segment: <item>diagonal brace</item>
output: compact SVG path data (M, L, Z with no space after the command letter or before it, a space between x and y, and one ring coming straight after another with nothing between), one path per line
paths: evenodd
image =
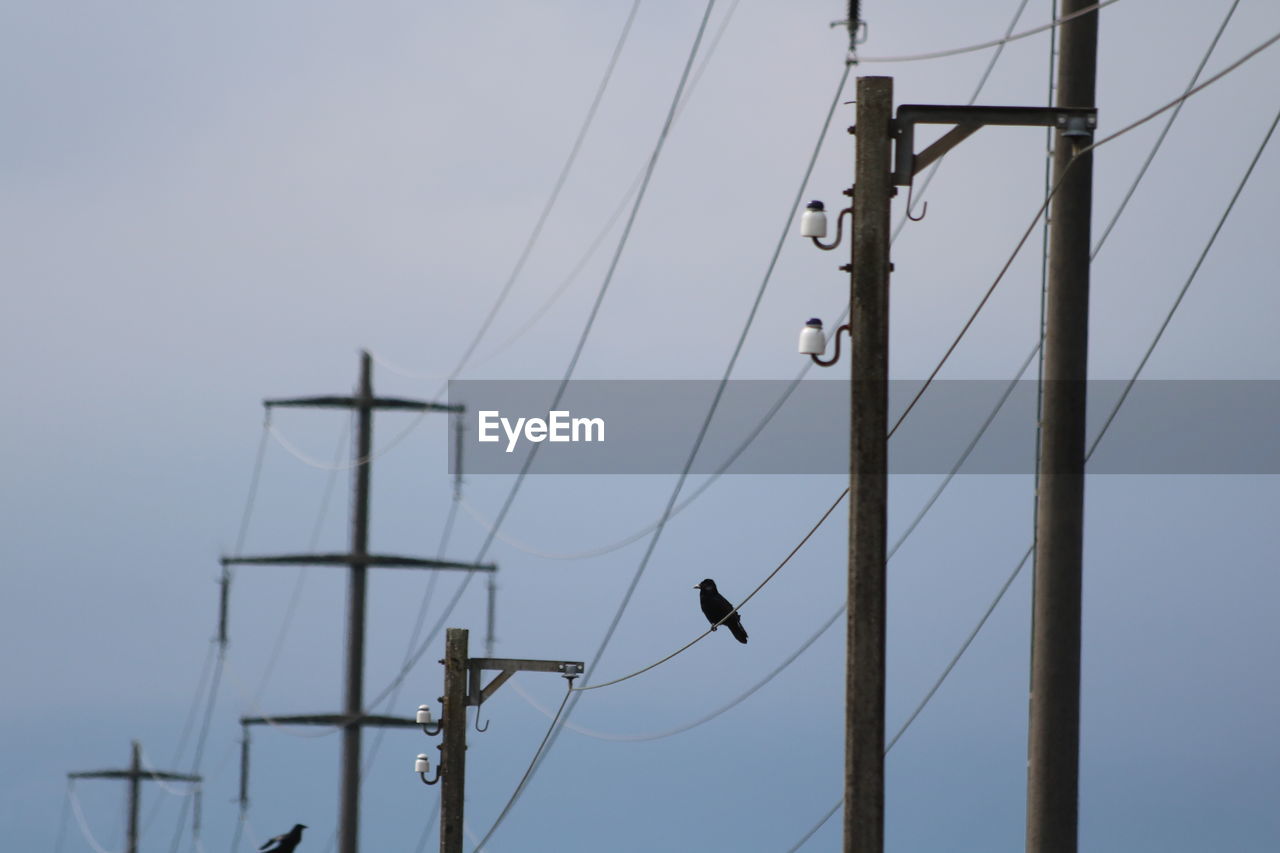
M965 123L957 125L913 158L912 176L919 173L977 131L983 126L978 123Z

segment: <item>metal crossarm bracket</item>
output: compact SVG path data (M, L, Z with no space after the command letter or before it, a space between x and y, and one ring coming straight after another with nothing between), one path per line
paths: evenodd
M335 408L360 408L364 403L360 397L337 395L323 395L310 397L264 400L264 406L268 408L281 407ZM391 397L372 397L367 401L371 409L388 410L429 411L459 413L465 412L465 408L460 405L452 405Z
M324 566L328 565L349 566L356 564L372 568L403 568L456 569L469 571L496 572L496 564L478 564L380 554L357 554L339 553L335 554L313 554L225 557L221 558L222 565L305 565Z
M583 672L583 662L494 658L471 658L468 662L470 675L468 683L467 704L478 706L488 699L497 689L518 671L552 672L563 674L577 674ZM482 673L486 670L499 672L488 685L481 687Z
M1057 127L1068 135L1091 136L1096 124L1096 108L956 106L903 104L899 106L892 127L896 140L893 179L895 185L906 186L911 184L914 175L938 159L980 128L987 125ZM952 124L953 128L917 155L914 150L914 133L916 124Z
M71 772L67 774L68 778L81 779L133 779L137 778L198 783L202 782L202 777L197 775L183 774L164 771L142 770L102 770L96 771Z
M419 726L415 719L369 714L354 716L339 714L311 714L307 715L296 715L240 717L241 726L254 725L309 725L343 727L354 725L388 728L415 728Z

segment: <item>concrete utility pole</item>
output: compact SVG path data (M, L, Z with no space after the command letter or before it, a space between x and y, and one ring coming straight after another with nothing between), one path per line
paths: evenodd
M1043 374L1043 399L1037 505L1032 624L1032 660L1028 756L1027 853L1073 853L1077 848L1082 560L1086 392L1092 180L1092 154L1085 153L1068 168L1077 151L1092 140L1091 134L1067 134L1059 130L1054 144L1053 179L1058 188L1051 205ZM1057 79L1057 107L1094 108L1098 14L1093 12L1062 24ZM1060 8L1063 17L1092 4L1093 0L1064 0Z
M557 672L572 681L583 673L584 665L579 661L562 661L496 658L469 658L469 630L449 627L446 632L445 657L439 661L444 667L444 692L440 722L433 731L426 723L422 728L429 735L441 734L440 758L435 779L427 780L425 772L421 772L422 781L429 785L441 783L440 853L463 853L467 718L467 706L474 705L478 708L508 679L519 671ZM484 671L494 671L498 673L488 685L482 685ZM426 706L422 706L420 713L430 716ZM419 756L419 763L426 759L426 754Z
M860 77L857 81L855 185L853 195L850 338L851 384L851 419L847 642L844 851L878 853L884 849L884 749L886 598L888 375L888 309L890 197L895 191L891 178L892 77Z
M355 437L351 547L347 554L313 554L223 558L222 565L343 565L349 568L343 714L272 717L270 721L309 725L342 725L343 737L339 823L339 853L358 853L361 734L364 726L416 727L416 720L365 715L363 704L363 676L367 571L370 567L441 569L494 572L494 564L478 564L373 554L368 550L370 477L372 465L372 416L374 410L462 412L462 407L374 395L372 385L372 361L368 352L361 353L360 383L354 396L324 396L264 401L267 407L353 408L357 413L357 432ZM242 724L268 722L267 717L243 718Z
M129 782L128 815L125 853L137 853L139 836L139 819L141 796L141 783L146 780L159 781L176 781L197 784L201 782L201 776L161 771L151 771L143 768L141 760L141 746L135 739L132 743L130 767L126 769L78 772L68 773L68 779L122 779Z

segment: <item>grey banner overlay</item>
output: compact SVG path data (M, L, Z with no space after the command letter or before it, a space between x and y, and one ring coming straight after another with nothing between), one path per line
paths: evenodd
M720 383L714 380L583 380L570 382L552 418L548 409L561 383L553 380L515 381L450 381L448 403L466 406L462 466L463 474L517 474L537 447L530 474L679 474L683 469ZM1137 382L1088 465L1092 474L1280 474L1280 380L1154 380ZM850 390L846 381L737 380L729 382L690 472L697 474L844 474L848 469ZM1009 387L1008 380L935 380L889 442L889 474L944 474L951 471ZM959 472L966 474L1034 474L1038 387L1035 381L1019 381ZM1087 446L1091 445L1127 384L1119 379L1086 382ZM896 379L887 384L892 425L924 382ZM450 439L449 471L456 474L459 462ZM491 441L480 441L482 428Z

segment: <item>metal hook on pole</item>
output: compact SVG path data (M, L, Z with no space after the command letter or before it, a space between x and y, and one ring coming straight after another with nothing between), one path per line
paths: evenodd
M810 238L815 246L826 251L830 251L835 249L840 245L843 235L843 220L847 213L852 223L853 210L851 206L841 211L836 217L836 226L837 232L833 241L829 243L822 242L820 238L816 237Z
M908 185L908 193L906 211L906 217L913 222L918 222L923 220L927 214L927 200L922 203L920 214L919 216L912 216L914 181L913 179Z
M841 332L852 334L850 324L844 324L837 328L832 337L835 345L835 350L833 356L829 359L823 359L819 355L810 353L813 363L823 367L828 367L833 365L839 360L840 354L840 336Z

